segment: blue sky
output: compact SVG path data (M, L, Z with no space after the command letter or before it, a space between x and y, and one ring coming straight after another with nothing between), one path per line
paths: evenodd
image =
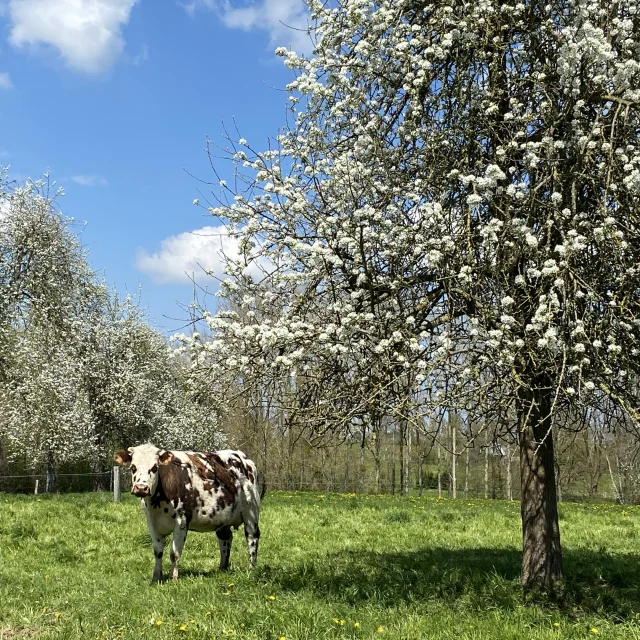
M302 0L0 0L0 164L11 166L11 174L16 178L37 177L47 171L67 192L59 205L65 214L85 223L80 236L90 252L91 264L122 292L139 293L153 325L167 333L179 329L185 315L175 303L189 304L193 288L184 273L199 262L219 272L218 248L233 252L233 243L210 227L217 222L191 203L209 189L184 171L206 180L214 180L205 151L205 136L224 146L223 123L233 131L234 120L240 133L254 148L266 148L267 141L286 121L286 95L282 90L293 76L273 54L274 47L288 44L298 51L311 49L307 35L284 25L304 28L308 17ZM221 159L216 165L223 177L231 178L232 166Z

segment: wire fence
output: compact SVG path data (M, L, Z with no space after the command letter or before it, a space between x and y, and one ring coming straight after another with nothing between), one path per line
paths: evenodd
M114 472L112 468L111 470L103 472L68 473L59 473L49 474L45 473L0 475L0 492L9 493L31 493L35 494L44 493L72 493L100 491L113 491L114 477ZM131 484L130 473L120 470L120 482L123 490L129 490Z
M117 472L120 491L125 493L131 490L131 473L123 468L113 468L108 471L102 472L68 473L55 473L49 476L45 473L0 475L0 492L27 494L60 493L75 493L105 491L114 492L114 477ZM448 483L443 483L439 489L435 483L426 483L421 487L412 483L405 491L392 482L381 482L377 485L365 482L355 481L350 482L310 481L275 479L271 481L267 478L267 492L279 491L296 492L314 492L357 495L375 494L382 495L400 495L453 498L454 494ZM497 493L486 486L458 487L454 496L460 499L503 499L507 497L501 492ZM561 501L573 502L595 501L592 497L566 493L559 497ZM616 501L616 494L604 492L594 499L598 502ZM520 500L519 489L514 487L512 499Z

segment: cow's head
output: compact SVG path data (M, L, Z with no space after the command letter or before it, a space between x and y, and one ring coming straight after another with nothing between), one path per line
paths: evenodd
M159 464L166 464L172 460L174 456L171 452L162 450L150 444L144 444L135 447L131 447L127 450L120 451L115 454L115 459L118 464L130 467L132 475L132 488L131 492L136 496L142 498L150 496L154 494L157 486L158 476L158 468Z

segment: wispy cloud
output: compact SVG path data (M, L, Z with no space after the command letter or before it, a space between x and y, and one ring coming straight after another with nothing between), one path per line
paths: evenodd
M270 47L283 46L289 46L299 53L310 53L313 48L313 44L307 32L310 17L307 6L303 0L262 0L243 5L227 0L192 0L181 4L191 16L199 9L207 9L215 11L225 26L246 31L257 30L267 31L269 38Z
M147 45L143 44L140 49L140 52L136 55L132 57L131 61L134 66L138 66L149 59L149 49Z
M238 259L240 255L238 249L239 239L229 235L226 228L222 225L203 227L192 232L182 233L163 239L159 251L151 253L142 248L138 248L135 263L136 268L150 276L153 281L159 284L186 283L193 277L201 282L206 275L205 270L218 277L224 277L225 256L231 259ZM257 277L262 273L259 264L252 264L247 268L248 272Z
M122 34L122 27L127 24L132 9L138 0L9 0L5 12L11 23L9 41L16 47L37 47L42 45L56 49L68 65L82 72L93 74L99 73L110 67L123 51L125 44Z
M82 186L89 187L105 187L109 184L107 179L101 176L93 175L77 175L71 177L71 180L78 184Z
M13 88L13 84L9 75L7 72L0 72L0 89L9 89Z

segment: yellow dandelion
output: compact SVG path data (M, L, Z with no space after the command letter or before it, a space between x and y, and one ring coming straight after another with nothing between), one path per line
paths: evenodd
M269 595L268 598L272 601L276 599L276 596L274 595Z
M555 627L559 627L560 625L560 623L558 622L553 622L553 626Z
M54 614L56 619L58 619L62 617L63 615L63 613L61 612L55 612L55 614Z
M377 632L380 633L384 633L385 630L384 627L380 626L377 628Z
M591 632L595 634L599 633L598 628L593 627L592 629L591 627Z
M359 629L360 627L360 623L355 621L353 625L355 629Z
M157 620L155 620L154 624L157 626L159 626L163 624L163 621L159 619Z
M282 636L278 639L281 640L286 640L286 637L284 636Z
M186 624L182 624L179 628L180 631L186 632L188 629L188 625Z

